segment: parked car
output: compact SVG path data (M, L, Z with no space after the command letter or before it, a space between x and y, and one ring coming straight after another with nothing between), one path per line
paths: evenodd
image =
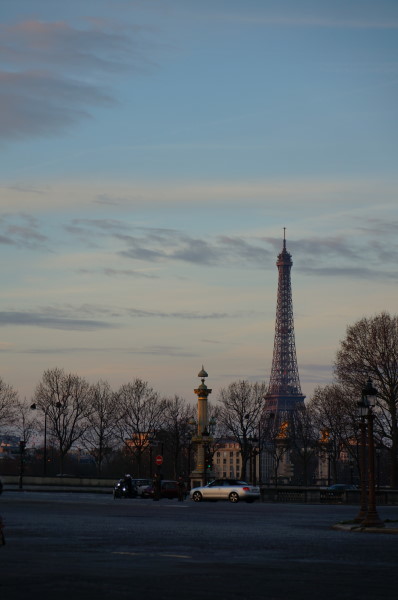
M334 484L326 488L328 491L341 492L348 490L356 490L359 488L355 485L351 484Z
M177 481L171 480L161 480L161 498L166 498L171 499L178 498L178 485ZM142 498L153 498L155 494L155 490L152 482L151 485L147 487L142 490Z
M260 491L259 487L253 486L246 482L234 479L218 479L213 481L205 486L193 488L190 492L190 497L193 501L198 502L205 500L213 501L218 500L228 500L233 503L237 503L239 500L243 500L247 502L253 502L260 498Z
M141 497L142 495L143 490L152 485L152 479L132 479L133 485L135 485L137 492L138 497Z

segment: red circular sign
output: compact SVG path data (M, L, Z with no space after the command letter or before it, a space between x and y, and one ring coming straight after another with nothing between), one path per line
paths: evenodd
M156 465L162 465L163 463L163 456L161 455L157 455L155 459Z

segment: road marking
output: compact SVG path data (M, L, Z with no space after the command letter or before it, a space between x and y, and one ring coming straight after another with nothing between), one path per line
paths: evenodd
M179 558L188 559L192 558L191 556L187 555L169 554L159 554L162 556L174 558Z
M155 556L171 558L186 559L190 559L193 557L189 555L188 555L164 553L142 552L135 552L119 551L115 551L111 553L113 554L122 555L135 556L139 556L143 557L148 556Z

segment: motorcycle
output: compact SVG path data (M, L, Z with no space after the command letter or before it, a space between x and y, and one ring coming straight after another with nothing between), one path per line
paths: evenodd
M130 492L125 480L121 478L115 485L113 491L113 499L120 498L136 498L138 494L136 486L131 486Z

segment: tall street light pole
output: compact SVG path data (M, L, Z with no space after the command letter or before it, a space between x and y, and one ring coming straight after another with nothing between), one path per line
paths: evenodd
M51 406L53 406L49 404L46 408L39 407L35 402L29 407L33 410L36 410L38 408L42 408L44 415L44 436L43 459L43 476L47 476L47 419L48 411ZM57 409L61 407L61 403L58 402L54 405Z
M360 430L360 509L353 522L361 523L367 515L367 497L366 474L366 424L365 419L367 415L368 409L362 398L361 402L358 403L358 414L360 418L359 426Z
M368 421L368 503L367 512L365 518L362 522L362 525L368 527L376 527L380 528L384 527L384 523L380 518L377 511L376 506L375 475L375 450L373 429L374 421L374 417L373 408L375 405L378 392L376 388L373 387L371 378L369 378L362 394L364 403L368 409L367 417Z

